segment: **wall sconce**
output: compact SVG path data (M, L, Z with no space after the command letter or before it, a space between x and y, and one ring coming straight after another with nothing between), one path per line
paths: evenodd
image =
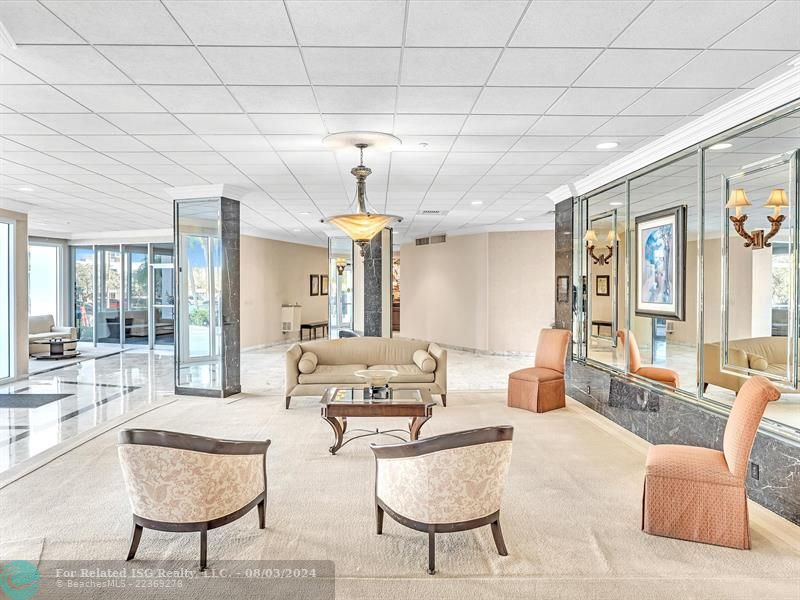
M613 256L614 246L616 236L614 231L610 230L607 235L607 242L606 247L609 251L608 254L600 254L598 257L594 252L595 244L598 240L597 236L594 230L588 229L584 237L587 247L587 252L592 259L594 264L603 265L609 264L610 260Z
M347 264L347 262L346 258L342 257L338 257L336 260L336 269L339 276L343 275L345 269Z
M755 249L761 249L772 246L769 240L775 236L779 231L785 218L781 213L781 208L789 206L788 195L784 189L777 188L773 189L764 207L773 207L773 215L766 217L771 225L770 230L766 235L763 230L755 230L751 233L746 232L744 224L749 216L742 213L743 207L752 205L743 188L737 188L732 191L725 206L727 209L734 208L736 214L729 217L736 231L745 241L744 247L751 247Z

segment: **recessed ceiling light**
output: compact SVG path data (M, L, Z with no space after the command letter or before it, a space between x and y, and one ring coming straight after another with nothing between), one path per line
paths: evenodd
M479 200L477 201L473 201L472 200L471 205L476 206L482 205L483 203L483 201L479 201Z
M732 147L732 143L718 143L709 147L710 150L723 150Z
M291 232L301 232L301 229L297 228L295 228L291 230L293 231Z
M620 206L624 203L620 202L610 202L609 204L612 206Z
M516 217L514 220L518 222L521 222L526 220L522 217Z
M312 213L308 212L305 211L303 212L296 213L300 216L307 216L311 214Z
M35 191L34 190L34 189L30 187L22 187L18 188L18 191L27 192Z
M602 150L615 148L619 146L619 142L608 141L610 142L603 142L596 145L596 148Z

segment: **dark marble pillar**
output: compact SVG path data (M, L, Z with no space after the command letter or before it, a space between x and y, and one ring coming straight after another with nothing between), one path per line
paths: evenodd
M364 335L378 337L391 336L391 326L385 327L386 318L391 316L391 272L392 230L387 228L371 240L364 257ZM390 300L387 308L387 296ZM386 293L388 289L388 297Z
M240 359L240 205L238 201L223 197L221 201L221 247L223 259L221 296L222 300L222 369L223 373L222 384L222 396L224 397L241 392Z
M573 263L572 231L573 223L573 199L567 199L557 204L555 208L555 260L556 294L554 322L556 328L572 330L573 326L573 283L572 279ZM567 300L558 301L558 283L560 277L567 277Z

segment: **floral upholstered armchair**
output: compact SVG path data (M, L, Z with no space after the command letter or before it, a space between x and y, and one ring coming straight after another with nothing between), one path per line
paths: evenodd
M503 556L507 555L499 520L503 491L510 462L513 426L495 426L435 436L421 441L382 446L370 445L376 458L376 476L375 493L377 534L382 534L384 512L397 522L410 528L428 533L429 549L428 574L435 574L435 534L462 531L490 525L498 553Z
M173 532L201 532L200 569L205 570L207 561L207 531L235 521L257 505L260 529L265 529L266 484L266 454L271 441L231 441L173 432L142 429L128 429L120 432L118 451L125 483L133 512L133 530L127 560L134 559L144 528Z

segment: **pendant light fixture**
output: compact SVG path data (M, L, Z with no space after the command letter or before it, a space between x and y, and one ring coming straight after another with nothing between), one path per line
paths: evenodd
M364 165L363 150L371 145L365 141L358 141L352 145L359 149L360 157L360 163L351 169L351 173L356 179L356 194L355 198L356 212L351 214L336 215L323 221L335 225L351 238L361 249L361 257L365 256L366 249L371 239L392 222L399 222L403 219L396 215L392 215L369 212L366 188L366 179L373 172L370 168ZM387 135L374 133L372 135Z

